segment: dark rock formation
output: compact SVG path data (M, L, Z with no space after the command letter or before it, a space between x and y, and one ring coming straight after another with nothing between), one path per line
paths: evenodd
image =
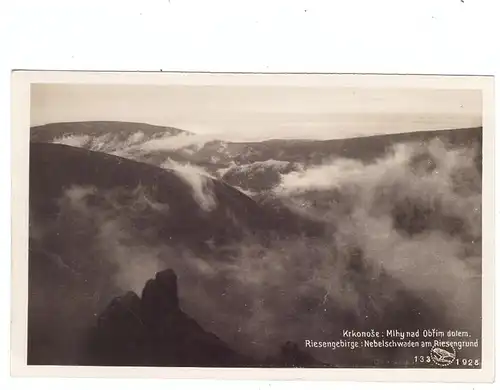
M115 298L99 317L97 325L90 333L89 352L84 363L89 365L140 366L234 366L252 364L249 359L235 352L216 336L203 330L197 323L180 309L177 291L177 277L173 271L167 270L157 273L156 278L148 281L140 298L135 294L130 292L121 297Z
M315 367L323 365L291 343L286 343L278 355L260 362L235 351L215 335L204 330L199 324L180 309L177 288L177 276L171 269L156 273L155 279L148 280L140 298L134 293L130 292L113 300L99 317L96 326L91 330L88 341L88 351L82 365L111 366L177 366L206 367Z

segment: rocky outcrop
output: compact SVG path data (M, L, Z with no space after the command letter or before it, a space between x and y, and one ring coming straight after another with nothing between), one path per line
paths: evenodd
M156 273L156 278L147 282L140 299L135 293L130 292L113 300L98 319L98 323L91 332L89 342L89 352L84 363L92 365L141 366L232 366L252 364L249 359L235 352L216 336L203 330L197 323L180 309L177 290L177 277L171 269Z
M260 361L236 352L215 335L206 331L193 319L181 310L178 296L177 275L169 269L156 274L155 278L147 282L140 297L131 291L113 300L99 317L96 326L91 330L88 341L88 351L82 364L100 366L159 366L222 367L314 367L322 365L292 343L286 343L276 356Z

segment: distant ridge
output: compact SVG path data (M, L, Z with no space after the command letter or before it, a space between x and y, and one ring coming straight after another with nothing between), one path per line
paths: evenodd
M326 153L337 157L359 159L366 161L370 161L384 154L387 150L387 148L399 143L415 143L428 142L433 139L437 139L454 148L459 147L470 147L471 143L482 143L482 127L458 129L430 131L377 135L362 137L326 140L274 140L264 141L260 143L248 143L250 146L262 144L266 145L268 153L278 145L282 145L282 150L281 154L286 154L289 161L295 161L292 157L306 154L315 155L323 155ZM264 157L272 158L266 154Z
M178 135L182 134L189 135L198 135L190 131L169 126L163 126L137 122L105 121L77 121L75 122L58 122L35 126L30 127L32 142L49 142L54 138L67 134L97 136L109 132L125 132L131 134L135 132L140 131L147 135L162 134ZM329 142L338 141L357 140L365 138L393 138L398 141L419 140L426 139L434 135L438 134L445 137L458 138L475 133L482 133L482 126L477 127L433 130L423 130L407 132L385 134L381 133L370 135L359 135L342 138L320 139L320 140L297 138L282 138L265 139L261 141L228 141L229 144L246 144L251 145L265 143L288 142L286 143ZM462 135L449 135L452 133Z
M31 127L31 142L49 142L56 138L66 135L77 135L98 136L110 132L117 133L125 137L133 134L139 131L149 136L168 133L173 136L183 134L187 135L192 133L177 128L171 127L153 125L142 123L110 121L88 121L84 122L65 122L53 123Z

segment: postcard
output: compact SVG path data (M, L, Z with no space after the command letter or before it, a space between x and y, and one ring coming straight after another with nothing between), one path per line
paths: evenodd
M493 77L336 74L273 74L17 71L12 74L13 113L12 374L18 376L41 376L404 381L489 382L494 376L493 317L494 264Z

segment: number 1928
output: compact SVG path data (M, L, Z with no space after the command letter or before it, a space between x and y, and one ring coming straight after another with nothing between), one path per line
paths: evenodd
M481 359L471 359L464 358L460 359L456 359L455 364L458 366L477 367L479 367L481 363L480 360Z

